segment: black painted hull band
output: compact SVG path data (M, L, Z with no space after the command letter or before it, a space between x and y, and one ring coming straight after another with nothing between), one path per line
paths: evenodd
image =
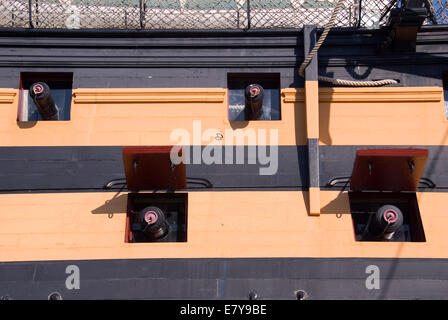
M256 290L263 299L295 299L294 291L301 289L306 291L311 299L448 299L448 259L442 259L318 258L243 258L237 259L223 258L221 259L151 259L18 262L0 263L0 296L8 295L14 299L46 299L51 292L58 291L66 300L73 299L246 299L250 290ZM68 265L76 265L80 271L80 289L68 290L65 285L66 280L70 273L65 273ZM371 269L376 267L379 269L380 289L367 289L366 284L367 278L372 274Z
M104 186L111 180L124 178L121 146L63 146L59 147L0 147L0 193L35 192L82 192L105 191ZM308 163L308 153L307 146L278 146L278 169L275 175L260 175L260 168L267 167L258 163L249 164L247 147L244 148L244 164L188 164L187 169L187 177L213 184L213 188L209 189L200 184L188 184L189 190L227 190L231 189L242 190L307 190L309 186ZM351 175L357 149L374 148L415 147L429 149L429 156L423 176L433 181L437 187L432 189L422 184L419 191L431 191L448 192L448 146L319 146L319 181L314 181L315 185L328 190L341 190L345 185L340 185L330 188L327 185L330 180L337 177L346 177ZM114 190L126 190L124 185L115 185ZM235 158L238 151L235 147L233 153ZM223 163L225 160L223 152Z

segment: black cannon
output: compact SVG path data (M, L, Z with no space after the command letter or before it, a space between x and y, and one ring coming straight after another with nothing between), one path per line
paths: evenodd
M262 107L264 95L264 90L262 86L258 84L251 84L245 88L245 107L244 111L246 120L259 120L262 115L263 111Z
M166 219L164 212L159 208L155 206L150 206L145 208L139 212L138 221L140 223L141 229L145 236L148 240L153 241L160 240L166 237L169 231L169 225Z
M401 211L398 207L391 205L383 205L378 209L376 213L372 214L367 225L363 238L366 240L374 240L387 241L392 239L395 233L403 224L403 215Z
M58 120L58 109L51 94L49 86L43 82L36 82L31 85L29 92L31 97L34 101L41 116L43 120Z

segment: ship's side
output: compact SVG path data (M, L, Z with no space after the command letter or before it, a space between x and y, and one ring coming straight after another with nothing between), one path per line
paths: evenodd
M64 299L175 298L212 299L245 299L251 290L257 291L262 298L295 299L297 290L305 290L312 299L445 299L448 292L448 214L445 208L448 201L448 123L444 95L444 72L448 71L448 26L425 26L419 31L415 53L377 54L377 47L387 35L385 30L334 30L319 52L319 74L354 80L397 79L397 85L370 88L320 86L311 91L298 74L298 66L304 58L304 31L134 32L12 30L0 32L0 295L20 299L46 299L51 292L60 292ZM351 176L358 149L406 149L428 149L428 155L422 176L433 184L420 185L415 194L424 235L419 241L356 241L349 189L348 185L331 185L332 178ZM174 192L187 196L186 241L132 243L127 237L130 190L121 185L105 189L107 182L124 178L123 147L150 146L171 146L177 144L192 146L192 161L186 164L186 176L210 182L212 186L188 184L186 188ZM73 73L69 121L16 121L21 99L20 77L27 73ZM229 121L229 74L278 74L280 85L280 120ZM243 139L230 139L219 160L209 164L203 157L211 143L221 146L228 136L243 134ZM66 288L67 267L74 265L80 270L80 289ZM318 103L317 131L312 134L306 104L310 100ZM271 146L262 163L249 157L252 146ZM379 288L366 286L373 265L379 269L380 284ZM225 163L226 152L236 154L242 150L242 163ZM318 156L318 174L310 172L310 155L315 151ZM182 132L189 140L182 141L176 132ZM317 142L314 150L309 149L310 139ZM199 150L200 158L193 159L195 150ZM262 175L261 168L273 169Z

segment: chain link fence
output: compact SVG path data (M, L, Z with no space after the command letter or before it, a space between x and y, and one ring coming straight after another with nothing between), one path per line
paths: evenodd
M336 4L337 0L0 0L0 27L13 28L89 29L227 29L301 28L307 24L316 24L322 27L327 23ZM387 22L386 16L394 0L346 0L334 26L345 27L358 27L377 28ZM433 0L432 4L434 16L439 24L448 24L448 9L447 0Z
M448 0L434 0L432 3L434 16L438 24L448 24Z

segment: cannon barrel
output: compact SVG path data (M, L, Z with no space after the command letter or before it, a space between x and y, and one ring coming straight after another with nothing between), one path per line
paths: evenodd
M374 239L378 240L387 241L392 239L395 233L403 224L403 215L401 211L398 207L391 205L384 205L377 210L377 211L371 218L367 226L367 237L370 239Z
M58 120L58 109L51 94L49 86L44 82L36 82L31 85L29 92L31 97L34 101L41 116L43 120Z
M245 88L245 107L244 111L246 120L259 120L262 115L263 111L262 107L264 95L264 90L262 86L258 84L251 84Z
M143 231L143 232L148 240L153 241L161 240L166 237L169 231L169 225L167 221L164 212L158 207L154 206L150 206L145 208L139 212L139 222Z

